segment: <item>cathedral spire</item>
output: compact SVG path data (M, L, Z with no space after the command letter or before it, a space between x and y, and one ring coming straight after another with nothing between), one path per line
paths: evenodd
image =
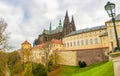
M66 9L66 16L64 17L68 17L68 11Z
M68 11L66 11L66 13L63 24L63 34L64 36L70 33L69 31L70 29L69 30L70 26L70 23L68 13Z
M75 24L74 23L74 19L72 14L72 18L71 23Z
M69 21L68 11L66 9L66 15L65 16L64 23L63 27L67 27L65 26L69 25L70 22Z
M50 21L49 31L51 32L52 30L52 26Z
M74 19L72 14L72 18L71 22L72 28L73 30L71 31L76 31L76 29Z

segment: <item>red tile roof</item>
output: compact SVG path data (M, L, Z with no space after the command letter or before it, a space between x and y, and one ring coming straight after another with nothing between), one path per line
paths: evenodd
M52 39L51 42L54 43L59 44L63 44L61 40L56 39Z
M48 42L37 45L32 48L34 49L38 49L48 47L49 44L50 46L50 43L61 44L63 44L61 40L56 39L52 39L51 42Z
M25 44L30 44L27 40L23 42L22 45Z
M44 44L35 45L37 46L33 47L33 49L44 48L47 46L47 43L42 43Z

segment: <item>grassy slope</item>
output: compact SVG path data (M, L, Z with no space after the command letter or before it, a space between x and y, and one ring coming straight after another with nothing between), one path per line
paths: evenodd
M112 61L111 61L109 62L108 62L100 66L96 67L93 68L87 71L81 72L83 73L78 73L72 76L114 76L113 65Z
M75 67L73 66L63 66L63 67L59 73L54 75L57 76L114 76L113 73L113 66L112 61L108 61L110 62L105 62L94 64L84 68Z

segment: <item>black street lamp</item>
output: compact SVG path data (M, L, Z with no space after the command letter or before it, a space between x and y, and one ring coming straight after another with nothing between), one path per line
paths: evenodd
M120 49L119 46L118 34L117 33L115 21L115 4L110 2L107 2L107 3L104 8L105 8L105 9L107 12L110 18L111 16L112 18L112 20L114 28L116 40L117 46L118 51Z

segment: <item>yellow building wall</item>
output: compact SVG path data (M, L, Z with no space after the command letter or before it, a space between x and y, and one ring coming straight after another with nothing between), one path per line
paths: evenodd
M24 56L24 60L23 58L24 62L30 61L30 58L31 52L30 52L32 48L31 44L23 44L22 43L21 48L23 54L22 57L23 55L22 59Z
M109 51L111 51L116 47L117 47L115 35L114 29L113 22L110 21L105 23L107 28L108 36L108 40L109 42L108 41L109 47ZM119 40L120 38L120 21L116 21L116 27Z
M33 49L31 50L31 54L30 58L32 62L39 63L41 63L45 65L45 56L44 52L45 50L41 48L36 48L38 49Z
M53 43L49 44L49 45L45 47L41 47L35 48L33 47L32 51L31 49L31 56L30 57L31 61L37 63L41 63L45 65L45 64L46 60L45 62L46 54L45 56L46 53L44 52L49 52L48 55L49 56L50 56L55 52L57 52L63 49L63 44L60 44Z
M108 47L108 37L107 36L99 37L101 35L105 33L106 31L106 29L101 29L99 30L92 30L88 32L78 34L66 37L63 38L64 50L70 50L85 49L99 48L104 47ZM95 38L97 38L97 42L96 44ZM84 43L84 45L82 45L82 44L82 39ZM88 40L88 44L86 44L86 40ZM90 39L92 39L92 43L91 44ZM79 40L79 45L78 43ZM71 45L72 42L72 47Z
M57 62L58 64L67 65L77 66L77 51L60 51L62 52L58 52L58 57Z

